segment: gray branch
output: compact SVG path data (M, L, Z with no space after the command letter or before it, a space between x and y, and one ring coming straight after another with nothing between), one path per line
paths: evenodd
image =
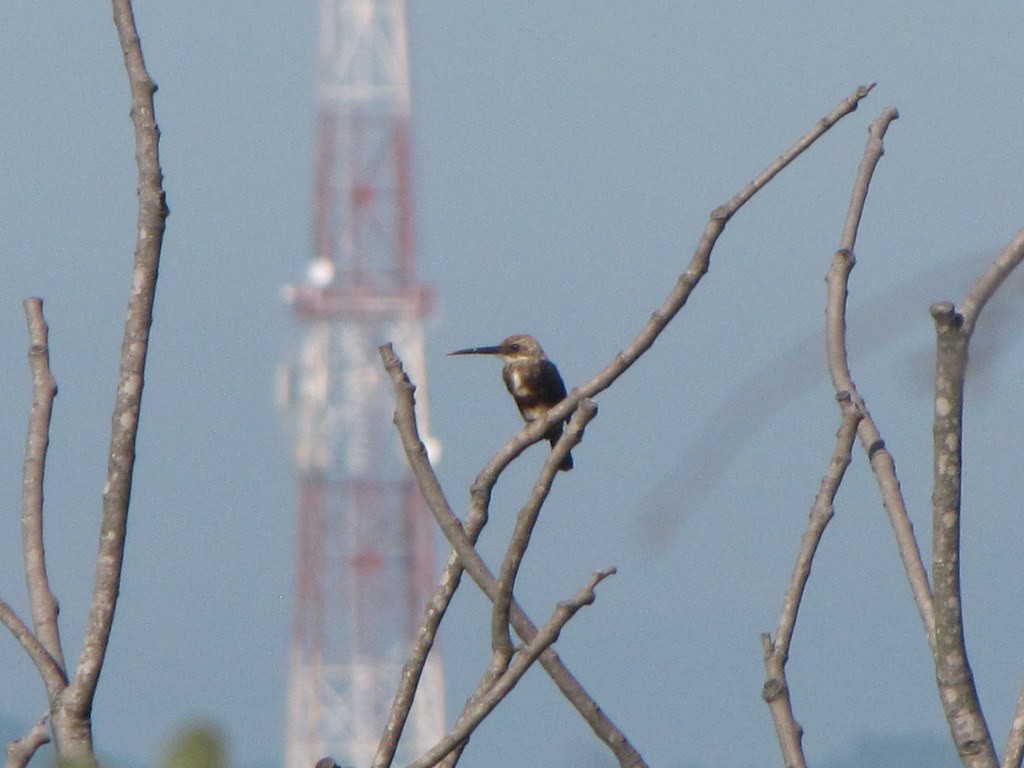
M47 692L48 698L52 701L65 687L67 683L64 670L53 658L32 631L5 601L0 600L0 621L27 653L39 673Z
M474 480L465 527L454 516L437 481L416 430L412 399L413 388L388 344L380 350L395 385L398 401L396 420L408 458L423 495L454 550L433 600L445 607L459 583L461 569L466 568L492 601L497 600L496 582L475 551L474 543L487 521L492 490L500 473L525 449L542 438L552 424L566 420L582 402L607 388L633 364L651 345L686 302L709 267L712 250L730 218L761 189L841 119L854 111L873 88L873 84L859 88L818 121L809 131L727 202L713 210L687 267L671 291L630 344L615 355L611 362L591 379L570 392L563 402L548 411L545 417L529 424L493 457ZM541 656L542 665L562 691L624 766L644 766L643 760L564 666L550 647ZM402 688L396 697L373 768L389 766L406 717L401 710L411 705L417 662L412 658L402 676ZM518 634L528 642L537 629L512 600L510 619ZM426 658L436 626L422 628L413 657ZM444 612L434 607L428 621L439 621Z
M581 440L585 427L597 414L597 404L590 400L582 400L559 441L550 452L526 502L519 512L499 573L497 598L494 602L492 614L492 649L494 653L493 670L499 673L507 666L512 655L512 643L509 631L509 616L514 588L519 569L541 509L546 499L564 456Z
M25 768L37 750L51 740L46 725L49 714L44 714L24 736L9 743L6 750L5 768Z
M594 591L600 581L616 572L613 568L594 573L589 583L568 600L560 603L553 614L528 643L516 653L505 672L492 681L486 676L457 721L456 725L438 744L409 766L409 768L429 768L466 740L487 715L504 699L529 668L557 639L563 627L582 607L593 603L596 598Z
M761 634L767 678L762 690L762 696L769 708L787 768L803 768L806 764L802 748L802 729L796 720L792 707L785 670L798 613L817 549L826 528L834 515L834 501L852 457L852 448L862 415L847 392L837 395L842 417L829 466L823 478L811 510L807 527L803 536L774 639L767 633Z
M498 582L472 545L480 530L480 520L469 520L465 530L452 510L437 479L420 438L415 416L414 387L390 343L379 348L384 365L392 380L396 394L395 422L410 466L424 499L452 547L460 564L492 602L497 598ZM629 741L570 672L552 648L546 648L540 656L541 665L562 693L577 710L598 737L609 747L623 768L645 768L646 764ZM517 634L528 643L536 636L538 629L513 599L511 607L510 620Z
M950 302L938 302L931 307L937 339L933 435L934 448L932 573L935 610L935 635L934 660L940 697L961 761L969 768L991 768L997 765L995 750L975 686L964 639L960 574L960 554L963 407L969 343L980 312L1016 266L1024 259L1024 230L1021 230L967 292L960 313ZM1022 696L1011 728L1003 760L1004 767L1019 766L1024 746L1024 700Z
M728 201L714 209L686 268L666 297L629 344L616 354L606 366L588 381L573 389L561 403L547 411L545 417L532 422L495 454L479 474L471 487L471 504L468 520L479 516L486 522L492 490L498 477L505 467L528 447L542 438L551 425L567 419L581 400L593 397L610 386L643 354L650 348L667 325L683 307L709 268L712 252L728 221L768 183L843 118L853 112L874 87L874 83L858 88L817 121L815 125Z
M22 541L27 589L36 637L58 666L65 667L58 626L58 604L50 588L46 565L43 531L45 469L53 405L57 392L57 386L49 365L48 327L43 314L43 299L29 298L23 302L28 327L30 344L28 356L32 379L32 403L27 433L23 475L22 504Z
M855 264L854 251L857 233L873 171L884 152L883 137L890 123L899 117L895 108L888 108L872 124L869 130L869 140L858 173L840 245L827 276L828 300L826 311L826 333L828 366L837 392L848 392L863 415L858 428L858 434L875 476L911 589L930 647L934 647L934 621L931 588L899 483L894 460L886 447L879 430L851 376L846 345L846 310L849 276Z
M69 685L52 707L51 720L55 742L61 758L95 766L90 716L96 688L110 638L120 584L135 457L135 449L161 248L167 214L159 157L159 133L154 110L155 84L147 73L130 0L112 0L113 18L122 50L131 96L130 114L135 134L138 203L137 236L129 301L121 351L120 374L112 416L107 476L103 495L99 545L92 597L77 667Z

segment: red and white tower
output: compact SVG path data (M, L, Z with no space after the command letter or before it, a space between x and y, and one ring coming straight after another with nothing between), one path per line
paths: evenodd
M314 228L315 251L305 282L287 289L287 297L303 329L297 360L285 369L281 393L292 425L298 486L298 543L295 604L289 666L286 768L308 768L327 754L343 765L369 766L407 653L433 583L432 529L391 424L393 395L376 347L392 340L418 386L421 430L427 431L422 321L431 302L428 288L417 282L413 241L409 141L410 100L404 0L321 0ZM440 663L435 657L427 665L399 755L421 753L443 734L443 681Z

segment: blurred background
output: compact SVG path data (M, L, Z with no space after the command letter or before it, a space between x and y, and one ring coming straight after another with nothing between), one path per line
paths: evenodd
M720 239L708 278L650 352L600 400L573 472L558 478L524 568L518 597L538 621L601 566L620 569L560 637L558 652L653 766L750 768L780 760L762 689L761 631L773 631L806 517L832 448L838 416L823 357L824 282L870 122L888 104L900 109L871 189L850 287L851 367L893 455L924 552L929 552L931 301L961 299L970 282L1022 225L1024 153L1020 3L852 3L583 2L494 4L410 1L415 211L420 275L438 290L426 345L433 432L445 448L438 475L461 511L476 471L521 425L492 360L447 359L444 353L521 332L536 335L571 387L591 377L637 332L683 270L708 216L859 84L879 81L870 97L742 210ZM148 764L182 725L201 719L219 727L232 765L260 768L281 764L295 529L294 485L286 434L273 404L274 369L292 353L298 333L280 290L303 276L311 254L316 2L161 3L139 0L135 11L157 97L169 217L144 402L122 601L94 712L97 744L113 765ZM22 298L44 296L58 395L47 476L47 546L68 656L76 655L91 587L109 424L135 235L135 173L126 81L108 7L96 4L11 1L0 5L0 377L0 594L26 616L18 527L22 452L30 395ZM924 638L868 464L856 454L806 594L788 668L809 761L840 767L907 753L894 764L955 764ZM966 420L963 560L968 647L996 744L1003 743L1022 679L1020 461L1021 279L1012 280L982 318L974 341ZM473 739L463 765L613 765L611 758L540 670L533 670ZM451 717L489 659L486 602L467 584L441 634ZM43 689L20 647L0 638L0 734L17 736L46 709ZM481 550L492 560L545 453L535 447L500 482Z

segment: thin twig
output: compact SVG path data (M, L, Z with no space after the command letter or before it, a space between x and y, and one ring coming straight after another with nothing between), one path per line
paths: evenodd
M396 395L395 423L409 464L423 497L464 568L492 602L497 597L497 581L473 546L480 527L473 528L473 520L468 521L465 530L454 514L441 488L420 438L415 414L414 387L389 343L379 348L384 365L392 380ZM548 648L540 655L540 663L562 693L577 710L598 737L609 747L623 768L646 768L646 764L630 742L565 666L552 648ZM516 633L528 644L536 635L538 629L513 599L510 618Z
M812 507L807 528L803 536L774 639L767 633L761 634L767 678L761 693L769 707L787 768L803 768L806 764L802 748L802 730L794 716L785 671L798 614L816 551L826 527L834 515L834 500L852 458L852 449L861 415L849 394L844 392L836 396L841 408L842 420L836 436L835 448Z
M66 687L67 681L64 670L53 658L28 626L21 620L8 603L0 599L0 621L27 653L38 671L46 689L48 697L51 701Z
M517 575L542 507L549 493L554 479L565 456L581 439L586 425L596 416L598 409L597 404L590 400L583 400L572 416L560 439L550 452L526 502L520 510L499 573L497 598L494 602L492 613L492 648L494 655L492 670L499 673L507 666L512 655L512 643L509 631L509 614Z
M403 666L397 687L371 768L389 768L393 762L401 737L410 714L425 666L436 639L437 632L453 596L459 585L463 571L457 555L453 553L443 572L438 585L428 603L407 660Z
M1021 229L1004 248L988 268L982 273L969 290L961 304L960 313L964 321L962 332L969 336L973 333L977 319L985 305L1015 268L1024 260L1024 229Z
M49 742L50 738L46 725L48 718L48 713L42 716L24 736L9 743L6 750L5 768L25 768L39 747Z
M28 355L32 379L32 404L27 432L23 476L22 501L22 540L27 588L36 637L57 664L64 670L64 661L58 626L58 605L50 587L46 565L43 530L45 470L53 405L57 392L57 386L49 365L48 327L44 317L42 298L28 298L23 303L28 328L30 345Z
M616 572L611 568L594 574L587 585L578 591L572 598L559 604L553 614L528 643L516 653L506 671L491 683L488 678L483 681L477 695L471 697L469 706L460 716L452 730L436 745L416 761L410 764L409 768L429 768L467 739L484 718L504 699L525 673L547 648L556 641L563 627L582 607L593 603L596 598L594 591L599 582Z

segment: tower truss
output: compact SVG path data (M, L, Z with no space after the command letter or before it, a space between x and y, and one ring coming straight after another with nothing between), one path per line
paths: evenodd
M410 101L404 0L321 0L313 254L305 282L287 289L287 297L303 330L297 358L285 370L280 389L291 423L298 492L296 591L289 662L286 768L308 768L328 754L344 765L370 765L397 682L433 583L432 535L428 517L404 460L392 423L393 399L376 347L391 340L417 382L422 434L427 434L423 322L430 305L431 291L417 281L414 254L409 142ZM411 756L432 745L443 733L443 675L438 658L428 661L399 752Z

